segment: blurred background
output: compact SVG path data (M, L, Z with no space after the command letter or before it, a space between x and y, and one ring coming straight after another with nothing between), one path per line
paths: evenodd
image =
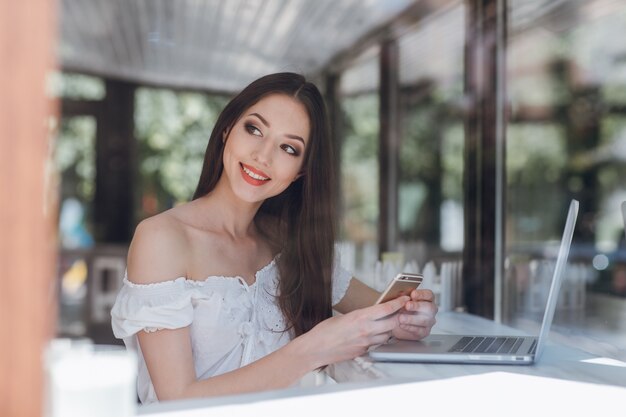
M441 312L464 311L534 332L544 307L567 208L572 197L580 201L580 212L551 337L561 342L604 356L626 360L626 244L620 205L626 198L626 38L626 3L622 0L177 0L34 0L27 2L0 2L0 349L0 395L0 415L41 416L44 383L43 348L52 338L90 339L98 345L121 344L112 335L109 312L124 278L128 246L138 221L189 200L195 188L210 131L224 104L245 85L264 74L282 71L301 72L320 87L329 109L340 177L334 191L341 203L337 213L341 227L337 247L343 264L366 283L378 289L398 270L422 271L436 295Z
M189 200L197 183L206 144L216 117L229 98L258 76L277 71L302 72L324 92L332 120L341 179L335 188L339 199L341 261L367 283L377 287L383 260L427 272L444 310L461 310L532 329L543 311L553 264L570 200L575 197L581 204L568 271L555 320L556 337L596 353L626 360L626 253L620 204L626 197L626 3L618 0L425 0L421 1L293 0L130 0L126 1L58 0L58 69L48 76L47 93L59 101L60 113L48 121L54 149L51 156L58 190L57 335L68 337L88 337L99 343L120 343L112 337L109 312L124 275L127 247L138 221Z

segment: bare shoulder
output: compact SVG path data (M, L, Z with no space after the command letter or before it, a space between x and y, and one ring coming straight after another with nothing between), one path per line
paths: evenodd
M166 281L186 276L187 255L189 243L183 228L178 219L167 211L141 221L137 226L129 248L127 273L129 281L140 284L146 284Z

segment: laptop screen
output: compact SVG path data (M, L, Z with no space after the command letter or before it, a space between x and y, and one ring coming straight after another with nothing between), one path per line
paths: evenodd
M555 311L560 288L571 245L576 220L578 215L579 203L577 200L572 200L570 204L567 218L562 237L549 295L542 325L538 339L536 354L537 358L541 356L544 345L548 335Z

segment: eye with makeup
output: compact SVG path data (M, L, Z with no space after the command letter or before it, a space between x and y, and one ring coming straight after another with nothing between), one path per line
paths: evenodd
M245 130L250 134L259 137L263 137L263 135L259 128L258 128L253 124L247 121L244 125ZM288 154L292 156L299 156L300 152L297 148L288 144L283 144L279 146Z
M293 156L299 156L300 154L300 153L297 148L287 144L283 144L282 146L281 144L281 149L282 149L290 155Z
M245 123L244 126L245 130L250 134L260 137L262 137L263 136L261 132L254 124L250 123Z

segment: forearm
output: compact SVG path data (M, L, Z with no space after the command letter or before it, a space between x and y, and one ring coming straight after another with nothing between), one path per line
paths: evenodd
M319 323L311 330L295 339L279 350L259 360L237 370L204 380L189 382L176 398L201 397L235 394L285 388L292 385L309 372L325 365L352 359L365 353L370 346L382 343L388 339L391 331L397 326L397 320L394 315L410 298L406 296L402 296L388 302L343 315L329 318Z
M198 380L191 383L180 393L180 398L206 397L237 394L285 388L290 387L309 372L322 365L315 363L316 359L311 356L301 338L297 338L278 350L256 361L236 370L217 376L202 380Z
M373 305L380 295L381 294L355 278L352 278L346 293L343 298L334 308L337 311L344 314L352 311Z

